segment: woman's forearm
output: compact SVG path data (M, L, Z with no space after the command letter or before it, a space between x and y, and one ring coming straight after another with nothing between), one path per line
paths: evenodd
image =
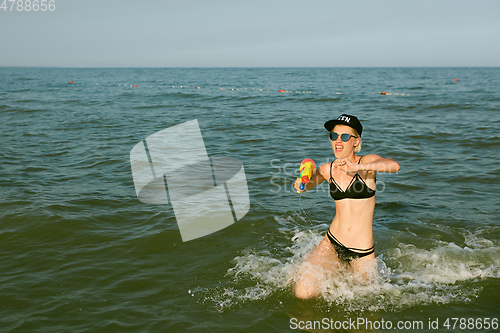
M357 171L366 171L387 172L395 173L400 170L400 166L398 162L395 161L391 158L382 158L369 163L365 163L357 164Z
M311 179L306 185L305 191L307 191L322 183L325 179L324 178L319 172L319 167L315 172L311 178Z

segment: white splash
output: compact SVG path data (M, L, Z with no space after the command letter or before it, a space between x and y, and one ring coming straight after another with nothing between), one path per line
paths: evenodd
M372 283L363 282L351 272L341 269L333 274L325 274L321 284L321 296L328 304L335 304L347 311L393 311L426 304L446 304L452 302L468 302L479 295L482 288L471 283L478 279L491 278L500 278L500 247L492 241L481 237L481 232L472 233L464 232L465 244L461 246L452 242L434 241L434 246L429 249L421 249L412 244L400 243L397 247L384 250L377 258L378 274ZM246 250L244 254L233 259L234 266L228 270L226 276L229 280L229 287L214 288L205 299L215 302L219 312L238 304L265 299L274 293L282 291L288 294L293 294L293 284L296 270L303 257L319 243L324 235L324 226L318 226L316 230L293 230L287 219L276 218L281 227L280 232L288 235L293 244L280 253L272 253L268 250Z

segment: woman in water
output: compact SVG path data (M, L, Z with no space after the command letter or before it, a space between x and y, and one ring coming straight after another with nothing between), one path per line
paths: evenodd
M374 154L360 156L356 155L361 149L361 136L363 128L358 119L354 116L343 114L336 119L328 121L324 125L329 132L332 147L336 160L322 165L316 170L310 181L305 187L304 191L310 190L327 179L330 185L330 194L335 201L336 214L325 236L318 246L307 255L299 268L295 283L295 296L304 299L314 297L320 294L320 284L321 276L316 268L320 268L327 272L332 272L342 264L360 274L366 271L375 258L373 231L372 227L375 204L376 178L376 172L397 172L400 168L399 164L391 158L383 158ZM299 188L301 181L298 177L294 184L295 189L302 193Z

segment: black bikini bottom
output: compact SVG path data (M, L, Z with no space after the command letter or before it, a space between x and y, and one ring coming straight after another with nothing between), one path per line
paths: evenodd
M337 240L333 234L328 229L327 236L330 241L338 255L339 259L345 262L350 263L352 260L360 258L374 253L374 246L367 249L363 249L351 248L345 246ZM356 252L352 250L360 251L361 252Z

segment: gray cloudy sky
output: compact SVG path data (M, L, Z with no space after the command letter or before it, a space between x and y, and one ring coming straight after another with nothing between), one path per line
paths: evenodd
M55 10L51 12L16 11L16 6L10 11L11 2L7 1L7 10L0 9L0 66L122 67L279 67L408 66L500 66L500 0L406 0L283 1L193 0L162 1L146 0L55 0Z

